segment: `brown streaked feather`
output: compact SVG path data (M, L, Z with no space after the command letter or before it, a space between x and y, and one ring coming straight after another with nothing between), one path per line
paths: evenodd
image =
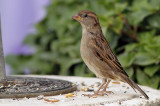
M124 75L120 76L133 88L136 93L135 89L136 89L147 99L149 99L148 95L136 84L128 77Z
M100 35L94 35L96 36L91 39L93 41L90 41L90 47L93 52L98 59L102 60L108 65L112 68L115 73L118 72L122 73L128 77L127 73L123 70L123 68L116 57L113 53L109 45L103 35L99 36Z
M107 64L105 65L109 65L114 73L119 75L121 77L122 81L126 82L132 87L135 92L136 92L135 88L136 89L146 98L149 99L149 98L143 90L136 84L131 80L130 79L127 74L123 69L121 65L116 57L113 53L110 47L109 46L109 45L103 35L102 34L99 38L99 36L93 37L92 41L90 41L89 45L91 48L91 49L96 57L102 61L103 61ZM97 45L95 45L91 44L93 43ZM116 73L119 72L120 72L120 74ZM103 38L100 38L101 37Z

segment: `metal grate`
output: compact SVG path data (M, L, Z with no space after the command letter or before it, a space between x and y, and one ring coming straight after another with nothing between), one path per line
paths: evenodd
M62 94L72 92L76 90L77 89L76 85L68 81L56 79L41 78L29 77L8 77L4 80L0 81L0 98L21 98L26 97L30 98L31 97L35 97L41 95L50 96Z

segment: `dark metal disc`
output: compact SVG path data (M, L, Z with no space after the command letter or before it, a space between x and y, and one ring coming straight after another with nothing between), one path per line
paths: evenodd
M13 77L7 77L7 79L2 81L0 81L0 98L19 98L28 97L26 98L35 97L41 95L48 96L57 95L71 92L75 91L77 89L76 85L68 81L56 79L43 78L27 77L15 77L11 76Z

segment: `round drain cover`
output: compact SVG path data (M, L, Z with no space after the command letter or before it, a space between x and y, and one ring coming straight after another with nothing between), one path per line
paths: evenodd
M71 92L75 91L77 89L75 84L72 83L68 81L56 79L41 78L29 77L7 77L6 80L0 81L0 98L19 98L28 97L26 98L35 97L41 95L48 96L57 95Z

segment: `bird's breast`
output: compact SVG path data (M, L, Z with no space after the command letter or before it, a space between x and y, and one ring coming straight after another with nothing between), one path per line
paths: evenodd
M95 74L96 74L96 76L100 78L104 78L109 77L109 73L108 73L109 71L112 72L110 67L105 63L96 57L93 52L92 48L90 48L89 43L90 42L92 38L91 39L91 35L89 35L90 33L85 32L87 31L83 31L82 35L81 44L80 48L81 56L83 60L89 69Z
M90 40L89 35L88 37L86 33L85 32L86 35L82 35L81 44L80 50L81 54L81 56L83 60L89 69L95 74L96 74L96 76L101 78L104 77L101 72L100 70L101 70L99 65L97 63L96 57L94 55L88 45Z

